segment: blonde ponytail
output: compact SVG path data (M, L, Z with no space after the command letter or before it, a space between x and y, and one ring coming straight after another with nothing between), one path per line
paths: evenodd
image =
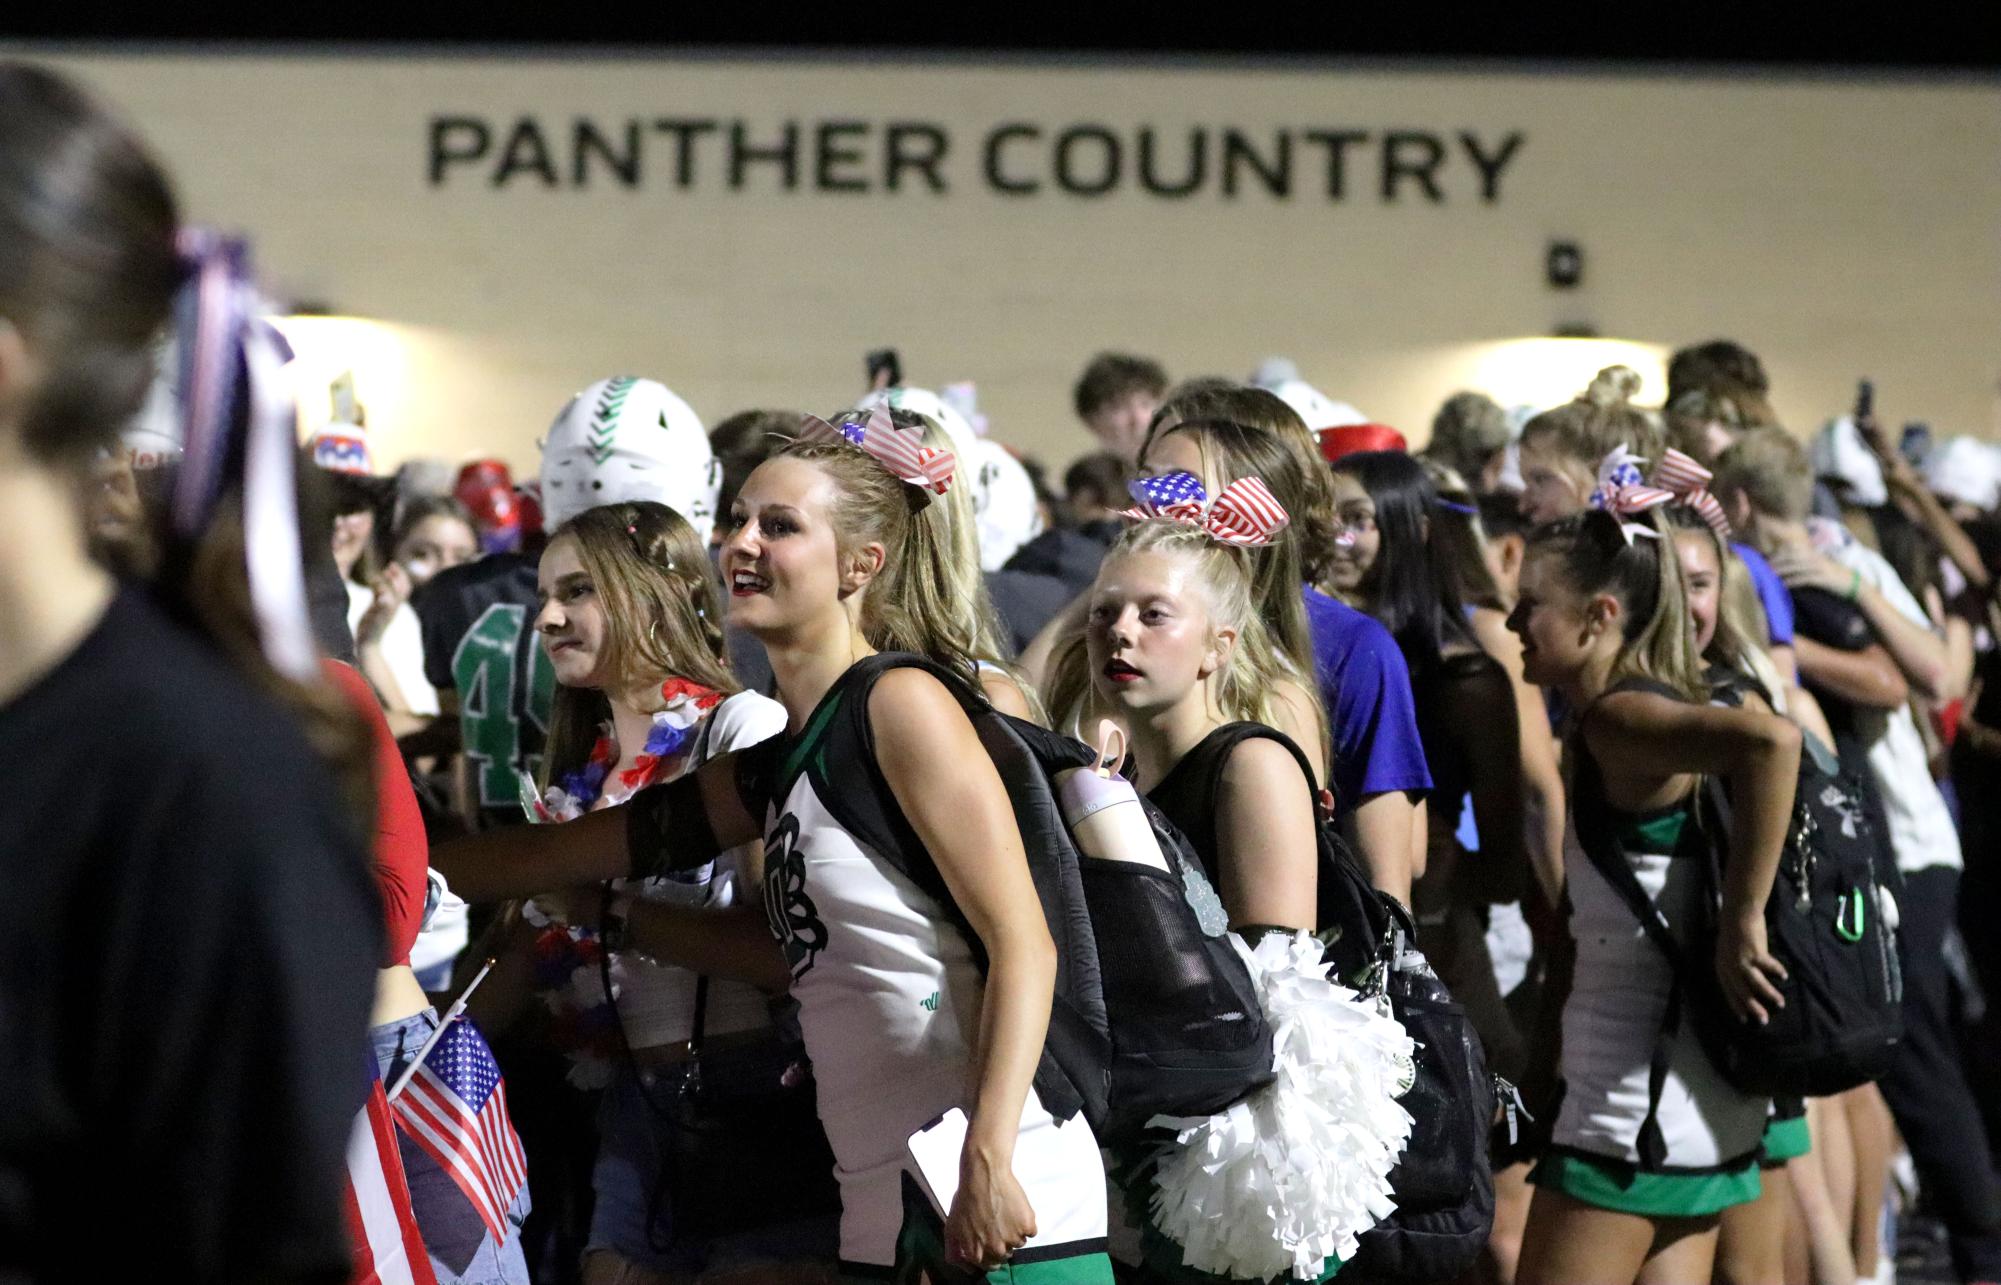
M982 669L998 670L1011 678L1038 715L1034 689L1012 664L980 567L978 537L967 479L962 475L944 495L929 503L918 503L911 489L864 452L840 442L798 441L786 446L779 454L815 464L831 477L839 494L831 515L841 551L874 541L887 550L883 568L863 594L860 628L871 646L881 651L902 651L923 655L953 671L974 690L980 689ZM896 426L923 432L926 444L951 450L951 442L935 422L912 411L897 409L890 412Z
M1641 376L1629 367L1614 365L1601 370L1583 393L1571 402L1536 415L1523 427L1523 443L1546 438L1558 454L1594 470L1605 456L1621 446L1648 461L1659 461L1665 446L1665 428L1655 413L1634 406L1631 401L1641 387Z

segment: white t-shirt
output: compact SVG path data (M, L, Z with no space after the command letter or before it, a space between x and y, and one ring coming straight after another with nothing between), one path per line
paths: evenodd
M425 676L424 653L419 620L409 602L400 605L385 628L381 644L384 657L411 714L435 716L441 712L438 695ZM373 591L348 580L345 584L349 597L348 624L352 632L374 599Z
M694 971L629 955L623 961L624 985L617 1004L627 1039L634 1048L647 1048L687 1040L692 1032L697 976ZM728 697L710 713L700 761L692 753L675 776L696 769L705 759L756 744L784 732L787 716L781 703L747 690ZM747 896L755 898L760 890L743 884L740 873L741 849L733 849L700 871L643 881L629 889L640 898L698 908L723 909ZM711 980L704 1021L705 1036L759 1030L770 1024L766 996L747 983L717 977ZM605 796L609 804L623 801L620 792L608 786Z
M1958 836L1943 798L1931 774L1926 745L1908 704L1887 712L1857 707L1854 720L1867 744L1867 762L1881 798L1899 868L1904 873L1941 866L1959 870L1963 865ZM1837 561L1855 571L1905 617L1928 630L1934 628L1929 617L1886 560L1832 523L1814 522L1815 543Z

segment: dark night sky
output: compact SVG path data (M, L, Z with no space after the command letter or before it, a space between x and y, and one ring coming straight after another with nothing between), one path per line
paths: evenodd
M353 46L511 47L520 52L550 47L656 50L774 48L797 52L939 52L961 57L998 55L1185 55L1312 60L1379 59L1624 63L1663 69L1717 65L1802 69L1994 71L2001 68L2001 37L1978 30L1974 19L1926 15L1923 6L1868 5L1840 14L1823 5L1597 5L1579 14L1551 5L1362 5L1257 7L1229 4L1228 15L1197 22L1153 11L1125 17L1113 6L1072 4L1051 19L1024 5L754 4L663 5L421 2L392 9L352 4L246 7L193 4L143 6L16 0L0 7L0 35L62 39L275 44L318 50L330 42Z

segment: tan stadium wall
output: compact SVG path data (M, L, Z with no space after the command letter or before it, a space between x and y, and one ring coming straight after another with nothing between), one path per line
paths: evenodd
M1421 439L1438 402L1470 381L1499 385L1505 400L1559 399L1578 389L1603 355L1591 345L1516 342L1577 322L1647 349L1727 334L1765 356L1782 418L1802 430L1847 407L1858 375L1874 377L1884 417L2001 437L2001 87L1994 82L1420 69L566 57L182 55L69 50L48 54L135 120L174 172L191 218L249 232L272 291L365 319L295 329L309 384L353 366L381 460L491 453L532 469L536 439L570 392L607 373L647 374L671 384L710 422L755 404L831 411L859 392L864 349L897 345L910 383L974 380L994 433L1059 465L1090 445L1069 414L1069 386L1090 352L1112 346L1159 356L1174 375L1245 374L1265 356L1290 356L1310 382ZM1586 255L1583 287L1560 294L1543 281L1550 240L1575 240ZM1139 162L1158 188L1184 177L1196 129L1205 137L1203 179L1184 197L1149 192ZM792 165L754 153L781 143L792 126Z

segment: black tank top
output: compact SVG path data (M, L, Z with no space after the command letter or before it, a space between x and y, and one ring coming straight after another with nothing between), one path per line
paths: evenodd
M1232 751L1246 739L1263 738L1275 740L1290 750L1305 772L1306 761L1294 742L1275 729L1253 722L1237 722L1218 727L1186 753L1158 783L1146 791L1147 796L1186 836L1212 885L1221 886L1216 819L1216 806L1221 777Z

